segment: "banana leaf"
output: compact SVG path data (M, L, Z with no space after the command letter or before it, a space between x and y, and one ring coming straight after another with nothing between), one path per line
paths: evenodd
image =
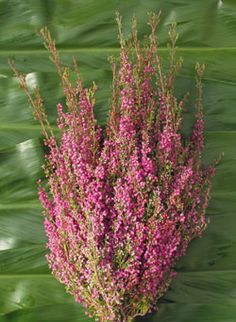
M164 66L168 61L168 28L171 21L176 21L179 35L178 42L178 55L183 57L184 65L176 82L176 93L180 98L186 91L191 93L185 112L185 131L190 130L193 122L195 85L194 66L196 61L207 64L204 80L204 105L206 129L205 135L206 147L203 163L209 163L223 151L225 155L217 170L213 183L212 197L207 212L211 222L201 238L192 242L185 257L178 263L176 269L178 273L166 295L160 300L158 312L137 319L137 321L182 322L235 322L236 310L236 154L236 96L235 92L236 80L236 3L232 0L200 0L196 1L180 0L118 0L79 0L40 0L36 1L24 0L2 0L0 4L0 322L75 322L92 320L84 315L84 309L67 294L64 289L51 275L44 258L46 239L43 229L43 215L37 196L36 180L42 176L41 166L43 162L44 152L40 128L33 118L30 107L7 63L8 59L14 59L18 69L26 73L29 85L39 84L50 121L55 126L56 103L64 100L55 69L42 45L42 40L36 35L40 28L47 25L55 38L63 63L70 65L72 57L77 58L84 85L90 85L94 79L98 86L95 111L99 124L105 125L109 106L109 99L111 91L111 69L107 59L111 55L116 56L119 52L115 20L115 11L121 11L124 31L128 36L132 14L137 15L140 40L148 31L146 13L151 11L162 12L158 33L160 52Z

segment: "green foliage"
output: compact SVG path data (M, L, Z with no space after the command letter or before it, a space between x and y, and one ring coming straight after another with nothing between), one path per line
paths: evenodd
M236 47L232 47L235 41L236 25L236 2L228 0L200 0L196 1L182 0L110 1L42 0L36 1L22 0L0 1L0 4L0 173L0 322L74 322L90 320L84 316L82 308L73 302L73 298L66 294L63 288L49 273L44 257L45 236L43 231L41 209L38 202L35 182L41 175L41 166L44 152L41 143L40 127L33 119L29 105L7 63L8 58L14 59L18 69L29 74L27 79L30 84L36 83L40 86L51 123L55 122L56 103L61 100L62 94L57 76L52 63L48 59L48 53L43 49L42 40L35 35L41 27L47 25L55 38L64 63L70 63L73 55L77 58L82 77L87 85L91 85L94 79L99 88L96 97L96 115L101 125L105 123L109 106L108 99L111 89L111 71L107 56L118 54L118 45L115 18L115 11L119 10L123 18L125 33L129 30L129 20L136 13L140 37L148 31L146 12L163 10L159 30L160 51L164 62L168 62L167 48L168 26L175 19L179 36L177 43L177 53L184 58L184 64L176 84L176 91L180 98L186 91L195 92L194 67L195 61L207 64L204 79L204 108L206 124L206 141L205 162L210 163L220 152L225 151L224 158L220 164L213 185L212 197L208 211L211 223L202 238L192 243L185 258L178 265L179 273L168 292L162 300L159 313L139 320L166 322L234 322L236 314L235 300L236 270L235 246L236 242L236 218L234 213L236 208L236 161L235 157L236 125L235 91L236 77L235 69L236 61ZM190 101L185 114L186 132L191 127L194 108L194 102Z

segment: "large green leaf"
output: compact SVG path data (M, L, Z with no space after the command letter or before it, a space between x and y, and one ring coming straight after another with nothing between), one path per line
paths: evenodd
M70 64L73 55L78 59L81 76L87 86L95 80L99 88L97 95L96 114L100 124L105 124L108 111L111 79L111 70L106 57L119 54L116 26L114 20L116 10L120 11L123 17L125 34L128 32L133 13L137 14L140 38L148 31L146 24L146 12L162 10L162 17L159 29L160 54L166 66L168 55L166 47L168 39L167 31L170 22L177 21L179 34L178 47L178 54L184 58L184 65L176 84L176 94L181 97L187 90L193 94L185 111L185 130L191 128L194 110L194 66L196 61L207 63L204 81L204 101L206 128L206 147L204 162L209 163L221 152L225 153L224 159L218 167L213 183L212 198L207 212L212 221L201 238L192 242L185 257L177 265L178 274L173 282L169 291L160 302L160 310L153 315L137 319L141 321L180 322L235 322L236 310L236 257L235 253L236 237L236 144L236 96L235 92L236 78L235 68L236 64L236 3L232 0L148 0L144 1L130 0L99 0L63 0L59 1L47 0L17 0L0 2L0 269L0 322L76 322L90 319L84 315L84 311L50 274L44 257L46 240L43 228L42 210L37 199L37 188L35 182L42 175L40 167L43 161L43 150L39 124L34 121L27 100L21 91L7 63L8 58L14 59L18 68L26 73L29 84L38 84L42 91L50 121L55 124L56 102L64 100L55 70L36 33L44 25L48 25L56 40L64 63Z

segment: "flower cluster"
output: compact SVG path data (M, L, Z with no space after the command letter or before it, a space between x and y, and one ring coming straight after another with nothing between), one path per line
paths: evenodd
M79 76L77 86L72 86L69 77L69 70L61 65L54 43L46 29L42 31L47 46L51 52L63 85L67 106L58 103L58 117L57 124L60 131L60 138L56 138L49 126L37 91L33 102L36 117L40 119L46 137L45 144L49 149L44 168L48 186L39 185L39 197L45 212L45 228L48 238L48 247L50 252L47 256L48 263L54 275L78 301L85 306L90 315L101 321L132 321L136 315L143 315L156 308L156 301L166 290L174 274L173 267L178 259L185 254L187 246L192 239L200 235L206 226L205 211L208 203L212 177L215 173L215 164L205 167L201 166L201 154L204 147L202 101L202 77L204 66L197 65L197 82L198 98L196 102L196 120L192 133L188 138L181 133L183 108L186 99L177 100L174 94L174 80L182 61L174 61L176 36L175 29L171 29L170 67L168 72L163 72L157 52L156 31L158 17L154 13L150 18L151 33L147 44L143 48L139 44L134 26L131 41L125 41L120 28L120 18L117 17L121 47L119 62L112 60L113 78L113 91L110 116L105 130L98 126L93 112L95 87L85 89Z

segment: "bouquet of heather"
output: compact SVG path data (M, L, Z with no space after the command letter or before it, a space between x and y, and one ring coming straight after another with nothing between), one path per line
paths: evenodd
M62 283L66 285L66 289L76 300L87 308L87 314L101 321L133 321L135 316L143 315L156 309L156 302L167 289L174 275L173 267L179 258L184 255L190 241L201 234L206 227L205 211L208 203L212 177L215 173L216 160L213 165L202 167L201 158L204 145L204 126L202 106L202 78L205 66L197 64L196 71L196 85L198 93L196 103L196 119L191 135L185 138L182 132L182 113L186 97L179 101L175 96L174 80L183 61L175 59L176 43L177 38L175 24L170 27L169 69L164 73L159 57L156 36L159 15L151 14L149 18L151 33L144 46L140 45L137 35L136 21L134 18L131 36L127 41L121 32L121 17L117 15L118 28L121 48L119 60L112 59L113 79L111 109L105 131L97 124L93 110L95 102L94 96L96 87L84 88L75 61L74 67L79 79L75 87L70 80L70 69L61 65L57 50L48 30L44 28L41 32L61 80L67 105L58 104L58 119L59 137L55 136L47 118L38 87L32 95L27 87L26 78L12 66L33 107L35 117L40 121L48 150L44 167L47 185L43 186L39 181L39 198L45 211L45 230L48 237L47 247L50 251L47 260L54 276Z

